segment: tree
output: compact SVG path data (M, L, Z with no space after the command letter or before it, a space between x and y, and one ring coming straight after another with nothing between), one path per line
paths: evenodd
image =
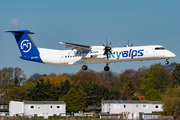
M72 80L72 85L76 86L77 85L77 81L80 79L80 74L74 74L76 75L72 75L70 78L71 82Z
M160 62L159 64L155 64L150 66L150 67L147 71L144 77L141 77L140 82L141 80L140 85L140 87L141 93L145 95L147 91L151 88L153 88L160 91L161 93L165 92L165 91L168 87L170 80L170 75L169 71L166 70L161 64Z
M8 68L4 67L6 68L4 68L1 70L0 71L0 83L1 85L6 84L14 84L15 82L13 81L18 80L19 85L20 84L23 84L26 80L26 75L25 75L23 70L17 67L15 68L10 67Z
M169 88L166 93L167 93L167 96L163 102L164 105L163 106L164 111L166 115L175 116L176 116L178 120L180 117L180 86L177 88Z
M94 71L95 70L88 70L90 71L85 71L81 72L78 80L76 83L81 86L85 85L84 84L84 83L88 83L90 85L95 84L102 85L108 87L108 84L106 80L102 75L102 74L99 73Z
M37 84L33 89L29 89L30 93L29 95L29 99L33 101L56 101L55 98L57 98L55 92L56 90L54 84L52 84L48 81L46 82L45 83L43 79L40 79L37 83Z
M109 99L113 99L115 96L115 92L113 91L108 91L110 90L102 85L101 86L96 84L93 84L91 85L87 83L86 82L83 86L83 91L87 93L87 106L89 105L100 106L101 104L102 97L103 98L108 100Z
M120 74L118 79L115 82L115 89L117 90L117 94L115 98L118 99L138 99L135 96L135 92L136 94L139 90L139 83L140 79L138 71L136 71L132 69L128 69L126 70Z
M38 73L33 73L35 74L31 75L27 81L29 82L33 82L33 83L38 81L43 75L42 75Z
M21 86L27 89L33 89L36 85L36 83L31 82L27 82L25 83Z
M4 95L3 100L5 103L9 103L9 101L20 101L29 100L28 97L29 92L23 87L19 86L15 86L5 91L5 97Z
M101 71L102 77L103 75L105 79L108 84L109 88L108 86L109 90L113 90L115 86L114 82L117 80L118 76L118 74L114 72L110 71Z
M147 99L151 101L161 101L162 99L162 93L159 91L153 88L151 88L146 92L145 96L145 99Z
M145 77L145 75L147 71L149 68L145 66L142 67L138 69L139 75L141 77Z
M69 112L74 112L83 111L86 107L86 93L79 89L77 90L73 87L71 87L69 91L68 90L67 94L59 98L59 101L65 101L66 105L66 111Z
M42 76L41 79L44 79L45 82L48 81L53 84L56 85L56 84L60 84L62 82L66 82L64 81L69 80L70 77L66 74L58 74L57 76L55 75L51 76L51 75L46 76ZM70 80L69 82L71 82Z
M168 71L171 73L173 73L174 70L178 64L176 62L172 62L172 63L164 65L163 67Z
M127 90L127 99L133 100L137 100L137 96L135 94L136 91L135 90L134 84L131 80L126 86Z
M179 86L180 84L180 64L177 64L172 74L172 78L174 82L174 87L177 86Z
M66 95L69 90L71 86L70 82L68 81L70 80L67 80L63 83L62 81L60 85L60 89L61 91L60 96Z
M21 81L19 81L17 76L16 75L14 82L15 86L19 85L19 82Z

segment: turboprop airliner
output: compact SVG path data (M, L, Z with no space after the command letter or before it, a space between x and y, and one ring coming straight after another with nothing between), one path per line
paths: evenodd
M25 60L55 65L82 65L82 70L86 70L88 69L87 64L103 63L107 63L106 64L104 68L105 72L110 70L109 65L112 62L117 63L115 62L136 61L152 60L165 59L165 64L169 64L169 58L172 58L176 56L176 55L162 46L160 45L138 46L115 47L111 48L110 45L111 43L108 45L106 41L106 45L100 46L89 46L77 44L75 44L67 42L59 42L67 47L71 48L71 50L57 50L37 47L33 41L30 37L29 34L33 34L35 33L28 31L30 30L20 30L18 31L7 31L5 32L10 32L14 35L18 45L21 54L20 58Z

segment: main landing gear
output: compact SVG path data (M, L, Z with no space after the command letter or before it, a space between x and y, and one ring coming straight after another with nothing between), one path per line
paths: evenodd
M106 66L104 67L104 71L109 71L110 69L109 64L111 63L106 63ZM82 68L82 70L87 70L88 69L87 65L83 65Z
M82 68L82 70L87 70L88 69L87 65L83 65Z
M109 71L110 70L109 65L111 63L106 63L106 66L104 67L104 71Z
M167 60L166 58L165 64L169 64L168 58Z

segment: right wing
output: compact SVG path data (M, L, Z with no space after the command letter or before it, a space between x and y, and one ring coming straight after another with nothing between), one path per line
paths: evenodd
M65 42L58 42L62 44L63 44L67 47L81 51L79 50L91 50L93 48L90 46L82 45L76 44Z

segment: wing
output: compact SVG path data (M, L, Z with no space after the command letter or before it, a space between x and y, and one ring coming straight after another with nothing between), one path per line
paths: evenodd
M65 42L58 42L62 44L63 44L67 47L78 50L91 50L92 47L90 46L82 45L76 44Z

